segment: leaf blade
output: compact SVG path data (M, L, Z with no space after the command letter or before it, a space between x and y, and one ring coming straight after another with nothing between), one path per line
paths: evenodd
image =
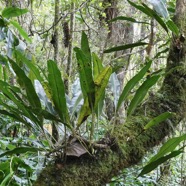
M150 162L156 161L158 159L162 157L166 154L174 150L179 144L181 142L185 140L186 140L186 134L183 135L179 137L175 137L170 139L161 147L159 151L155 156L150 159Z
M155 169L156 168L161 164L172 158L177 156L182 153L184 152L179 150L178 151L174 151L172 152L168 155L160 158L154 161L147 164L143 169L138 176L138 177L143 176L143 175L148 173Z
M138 104L140 104L150 88L157 82L160 77L161 76L152 76L152 77L146 80L139 88L136 92L136 93L133 98L129 106L127 114L128 114L128 116L132 114L136 108Z
M141 69L143 70L139 70L141 71L137 74L130 80L129 81L124 88L119 98L117 107L117 111L118 111L123 101L125 101L129 93L134 87L138 82L140 80L144 77L145 73L147 72L150 67L152 63L152 61L149 61L146 65L146 66Z
M58 112L59 116L64 124L69 128L71 128L70 124L69 126L70 121L69 120L69 116L66 102L65 93L65 88L64 83L61 77L61 74L58 68L56 63L54 61L50 60L47 61L48 71L48 80L50 88L52 95L52 99L55 106L56 111Z
M9 7L5 8L2 12L2 16L5 18L9 19L10 18L19 16L24 14L28 12L28 9L22 9L15 7Z
M27 42L31 43L31 40L25 30L20 26L18 22L11 20L10 23L18 30L20 34Z
M149 123L144 126L144 130L146 130L158 124L171 117L172 115L172 113L170 112L166 112L164 113L163 113L156 117L152 119Z
M76 47L74 50L76 52L76 56L78 65L78 70L80 78L81 89L82 89L84 99L86 99L86 97L88 97L89 105L92 109L95 101L95 87L92 74L92 66L91 62L87 59L86 55L84 54L82 50Z
M105 50L104 49L104 53L108 53L118 51L125 50L136 47L141 46L148 45L148 43L142 42L135 42L137 43L128 44L115 47Z

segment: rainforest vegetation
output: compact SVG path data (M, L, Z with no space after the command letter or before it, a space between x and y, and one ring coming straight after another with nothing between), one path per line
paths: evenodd
M45 0L0 0L0 186L103 186L137 185L152 186L186 186L186 158L185 153L186 127L185 123L186 101L186 4L185 0Z

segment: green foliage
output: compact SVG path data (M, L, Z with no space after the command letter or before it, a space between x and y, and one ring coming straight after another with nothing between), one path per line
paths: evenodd
M78 68L80 79L81 86L84 98L85 100L87 96L88 97L89 103L89 105L93 107L95 100L94 91L95 93L95 88L92 75L92 68L91 63L81 49L77 48L75 48L76 56L78 63Z
M138 105L139 104L141 103L148 91L158 80L161 77L159 76L153 76L149 78L148 78L139 88L136 92L136 93L131 101L130 105L129 106L128 111L127 113L129 117L134 111Z
M21 42L9 27L12 25L27 42L31 42L31 39L21 26L21 25L13 19L28 12L28 9L21 9L14 7L8 7L3 10L0 19L0 26L3 30L0 34L1 40L6 40L7 48L7 55L0 53L0 78L5 79L0 81L0 113L4 118L0 120L4 123L5 129L11 123L10 132L14 126L16 137L0 139L0 157L2 161L0 164L0 179L1 185L11 185L21 184L16 176L20 176L25 181L24 185L30 185L39 168L44 166L44 159L43 154L49 153L50 155L54 151L58 154L65 153L66 146L61 148L60 152L56 151L55 146L51 141L52 136L45 130L44 125L50 124L54 122L66 129L62 136L65 138L67 134L73 136L75 130L77 135L82 135L78 133L82 128L88 128L93 135L97 135L94 129L95 124L94 115L96 112L98 119L101 118L101 123L108 127L106 118L102 119L100 113L104 106L105 94L109 92L107 88L112 74L114 70L111 66L104 66L102 61L95 53L91 53L89 42L86 33L82 31L81 42L81 48L75 47L75 51L81 88L76 97L75 101L69 101L70 96L65 94L65 86L61 74L61 70L57 65L55 61L47 60L47 68L41 71L40 67L33 63L35 62L29 59L24 50L18 50L17 46L22 47ZM153 61L148 61L144 67L127 83L122 92L118 102L116 110L117 112L121 108L121 104L127 100L134 88L138 89L137 90L128 107L128 116L134 113L135 109L141 104L149 90L158 80L161 75L161 70L152 73L150 77L144 80L144 77L150 68ZM141 176L151 171L164 162L182 153L182 149L174 150L186 137L184 134L183 136L171 139L160 149L159 153L152 158L139 175ZM128 0L129 4L144 13L149 17L155 19L167 33L171 31L178 36L179 32L177 27L169 17L164 20L161 16L165 15L166 8L163 14L157 15L158 10L154 11L145 4L137 4ZM149 43L141 42L134 43L115 47L105 50L104 53L108 53L131 49L141 46L145 46ZM144 131L164 121L172 116L171 112L166 112L154 118L145 125ZM110 23L116 21L126 21L148 25L149 23L145 21L138 21L132 17L119 16L109 21ZM14 86L10 83L8 78L9 74L5 73L4 69L9 70L9 65L14 72L17 80ZM169 50L166 48L155 55L154 60ZM21 130L33 133L33 135L30 134L26 135ZM98 124L98 129L104 131L102 126ZM43 159L41 164L34 159ZM133 183L140 184L134 178ZM88 118L92 113L92 120ZM19 136L15 131L19 129ZM11 121L5 118L12 117ZM142 81L142 86L137 87ZM47 76L45 76L45 70L47 71ZM43 38L48 36L48 32ZM116 117L115 112L112 117ZM16 140L16 144L11 143ZM80 103L83 99L84 103ZM82 16L81 21L83 22Z
M146 66L142 68L138 74L137 74L129 81L128 82L124 88L119 98L118 105L117 104L117 109L118 111L122 103L123 102L125 101L130 92L138 82L142 79L149 69L152 63L152 61L149 61L146 65Z
M133 1L127 0L129 3L131 5L145 14L150 17L155 19L168 34L169 28L170 30L171 31L178 36L179 34L179 30L177 26L175 25L171 19L169 19L169 15L168 15L165 16L166 20L165 21L153 10L146 5L147 4L142 3L142 5L131 2ZM165 13L166 10L166 14L168 14L166 7L165 9L163 2L161 5L161 7L163 7ZM159 11L159 6L156 10L158 9ZM158 4L156 3L155 3L156 5ZM159 0L158 3L160 2Z
M151 158L150 162L156 161L158 159L162 157L170 152L172 152L182 141L186 140L186 134L183 135L179 137L175 137L170 139L161 147L159 151L155 156Z
M7 151L4 153L0 154L0 157L2 157L10 155L22 154L27 152L31 152L35 153L39 151L43 151L46 149L31 147L16 147L18 148L13 148L15 149Z
M127 21L135 23L150 24L148 22L138 21L136 19L129 17L122 16L118 16L118 17L112 19L108 22L113 22L121 20L119 21Z
M182 148L178 150L174 151L174 150L182 141L186 140L186 134L183 135L179 137L175 137L171 139L170 139L162 146L157 154L151 158L149 162L143 169L139 175L139 176L143 176L144 174L148 173L153 170L161 164L170 159L174 157L179 155L179 154L183 153L183 150L181 150Z
M172 116L172 113L168 112L164 112L166 113L163 113L156 117L152 119L149 123L145 125L144 130L146 130L156 125L169 118Z
M35 108L36 108L40 109L41 107L40 101L37 94L36 93L35 89L31 81L26 75L22 69L11 59L9 57L9 61L13 69L17 76L18 80L18 81L21 87L23 87L26 91L27 96L28 100L30 103L30 105L34 107Z
M13 17L17 17L22 15L28 12L28 10L26 9L22 9L15 7L9 7L5 8L2 12L2 15L3 17L8 19Z
M69 128L71 128L69 118L69 116L66 103L65 92L65 87L62 79L61 78L61 74L57 66L56 62L50 60L47 62L48 66L48 78L49 86L51 91L53 103L54 103L55 109L60 117L63 124L67 126Z
M105 50L104 53L108 53L118 51L130 49L135 47L147 45L149 43L141 42L136 42L138 43L129 44L115 47Z
M176 150L178 151L174 151L172 152L168 155L161 157L154 161L149 163L149 164L146 165L138 176L144 176L142 175L146 174L155 169L161 164L172 158L177 156L182 153L184 152L180 150Z
M14 21L10 21L11 24L18 30L20 34L26 41L31 43L31 40L28 35L19 24L18 22Z

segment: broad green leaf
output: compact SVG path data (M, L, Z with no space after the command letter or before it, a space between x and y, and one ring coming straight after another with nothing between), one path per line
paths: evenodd
M95 96L97 97L95 103L95 112L97 116L98 120L100 116L101 115L104 104L105 95L105 91L104 89L100 98L98 95L97 95L99 91L102 91L97 89L100 89L97 86L95 87L96 91ZM102 71L104 71L104 66L103 68L102 62L98 57L97 55L93 53L92 55L93 59L93 69L94 79L95 83L97 78L98 78ZM105 83L108 84L108 83L109 82Z
M153 10L154 8L156 12L164 18L167 19L169 18L169 15L166 4L166 0L165 1L163 0L148 0L153 6Z
M108 85L108 83L110 76L112 73L112 67L108 66L109 67L104 68L97 78L96 78L95 82L94 82L96 86L95 97L95 103L94 108L96 109L101 98L104 94L106 86Z
M15 53L16 61L21 60L25 65L26 63L26 65L30 70L31 71L32 71L36 79L40 81L41 82L43 82L44 81L41 75L40 76L40 72L39 69L35 66L37 65L34 65L32 61L27 59L20 51L16 50L15 49Z
M127 0L129 4L142 12L151 17L152 16L151 11L150 13L147 9L140 5L132 2L133 1Z
M162 27L168 34L168 29L165 23L161 17L153 10L149 8L146 4L142 3L142 4L145 8L151 15L151 17L155 19Z
M18 22L14 21L10 21L11 24L18 30L20 34L26 41L31 43L31 40L25 30L20 26Z
M9 105L5 103L0 99L0 103L3 107L7 109L7 111L5 110L0 110L0 113L6 115L7 115L15 119L20 122L24 123L27 126L33 128L33 127L35 128L37 126L34 126L30 123L33 122L38 126L42 128L43 120L42 116L40 114L38 118L37 118L31 110L31 108L27 107L24 103L24 102L17 99L16 98L8 89L3 87L1 82L1 90L5 96L7 96L9 100L13 101L13 102L17 107L16 109L15 106ZM26 118L28 118L32 121L31 122L26 120Z
M13 166L13 170L15 171L19 168L23 168L29 172L33 172L33 169L21 159L15 156L15 158L14 156L12 162Z
M6 24L5 24L4 20L0 18L0 27L5 27Z
M16 112L14 114L9 112L5 110L0 110L0 114L5 115L3 116L8 116L16 120L17 121L24 123L24 121L21 117L20 118Z
M88 99L87 97L84 101L84 104L82 106L78 117L77 128L77 130L80 126L87 118L92 112L90 107L89 104Z
M117 16L119 17L114 18L108 21L110 22L114 22L119 20L122 21L124 20L125 22L125 20L130 22L137 23L150 24L148 22L144 22L138 21L136 19L129 17L121 16Z
M137 9L149 16L155 19L162 27L162 29L163 27L168 34L168 30L166 25L159 15L157 15L157 13L153 10L148 7L148 6L143 3L142 4L143 6L137 4L132 2L129 0L127 0L129 3L130 4Z
M138 74L137 74L130 80L128 82L124 88L119 98L117 108L117 112L120 107L123 101L125 101L127 97L130 92L134 87L144 76L149 69L152 63L152 61L149 61L146 65L146 66L142 68Z
M75 49L74 47L75 53L76 51L76 56L78 65L78 69L80 78L81 89L82 89L84 99L86 99L86 97L88 97L89 105L92 109L95 101L95 87L92 75L92 65L88 58L87 57L83 52L82 50L76 47Z
M61 120L54 115L47 111L42 109L43 110L35 109L30 110L35 114L38 115L42 115L45 119L53 121L61 122Z
M8 19L13 17L17 17L24 14L28 12L28 9L22 9L15 7L9 7L5 8L2 12L2 15L3 17Z
M101 61L95 53L92 53L93 63L93 71L94 81L103 69L102 61Z
M160 77L161 76L153 76L151 77L144 82L138 89L131 102L128 109L128 116L132 114L136 108L142 101L150 88L157 82Z
M10 150L1 154L0 153L0 157L9 156L16 154L22 154L27 152L31 152L36 153L39 151L45 151L45 149L33 147L18 147L12 150Z
M183 135L179 137L175 137L170 139L162 146L157 154L151 158L149 162L153 162L162 157L168 153L173 151L180 143L181 142L185 140L186 140L186 134Z
M143 176L143 175L148 173L155 169L156 168L161 164L172 158L177 156L182 153L184 152L180 150L176 151L174 151L170 153L170 154L160 158L154 161L149 163L146 165L138 176L138 177Z
M41 108L41 104L39 99L36 93L33 85L31 81L26 75L24 71L12 60L9 57L9 61L13 69L16 74L18 79L20 80L24 87L25 88L28 100L29 101L31 106L37 108Z
M6 57L0 54L0 65L6 65L7 63L7 58L4 58Z
M8 183L12 178L14 174L14 172L12 171L7 175L6 176L1 183L0 186L7 186Z
M136 43L128 44L124 45L111 48L104 51L104 53L108 53L118 51L124 50L136 47L141 46L147 45L149 43L142 42L138 42Z
M157 53L153 59L155 59L159 57L162 53L165 53L169 51L169 48L167 48Z
M144 130L146 130L164 121L172 116L172 113L168 112L164 112L166 113L163 113L158 116L154 118L146 125L145 124Z
M86 62L91 64L91 53L88 40L87 36L83 30L81 40L81 49L84 54L88 60L88 62Z
M50 60L47 62L48 68L48 80L52 96L52 98L55 108L59 115L63 123L64 124L69 128L71 128L70 124L68 111L66 102L65 93L65 88L64 83L61 77L61 74L58 68L56 63L54 61Z
M168 27L175 35L179 36L179 29L171 19L166 22L166 23Z

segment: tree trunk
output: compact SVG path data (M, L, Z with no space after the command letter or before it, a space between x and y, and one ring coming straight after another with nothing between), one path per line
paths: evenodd
M122 125L113 126L112 132L108 132L103 141L108 147L105 149L100 149L96 151L93 157L86 157L82 156L79 158L67 159L66 163L61 163L60 166L56 163L49 165L42 171L34 185L35 186L65 186L76 185L80 186L89 185L103 185L110 181L110 179L118 174L120 170L138 163L149 149L160 143L164 138L167 135L174 130L174 129L184 117L186 100L183 99L186 92L186 86L185 82L186 78L186 72L185 65L186 61L185 54L186 44L183 37L186 33L186 18L185 14L186 10L186 3L182 0L177 0L175 22L180 29L182 36L173 39L170 48L170 52L167 61L166 74L167 74L159 91L154 95L150 97L146 103L139 107L135 113L135 114L128 118L126 122ZM172 118L161 123L157 126L155 126L143 132L144 125L156 116L167 111L175 113ZM177 41L179 41L179 47Z
M73 1L71 4L71 12L72 12L70 16L70 25L69 36L70 34L68 49L68 57L66 70L67 78L65 81L65 86L66 92L68 95L69 89L69 85L71 73L72 59L73 45L72 47L74 35L74 22L75 14L73 12L75 8L75 4Z

